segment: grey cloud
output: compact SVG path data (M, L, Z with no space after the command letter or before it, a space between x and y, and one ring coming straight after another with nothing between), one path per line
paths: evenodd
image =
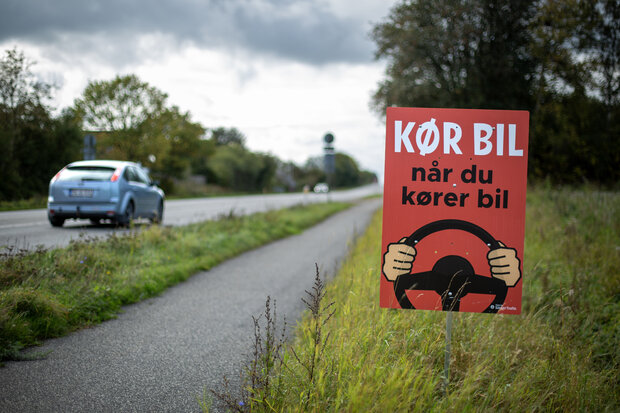
M339 17L320 6L318 2L307 0L165 0L158 1L142 0L97 0L93 1L75 0L3 0L0 4L0 41L22 39L36 43L57 43L63 39L66 47L85 49L96 47L92 40L114 42L114 49L128 49L114 52L103 47L117 58L129 58L139 36L145 34L158 34L178 42L189 42L209 47L243 49L313 64L368 61L372 59L372 45L367 37L368 27L365 22ZM69 47L65 42L74 42Z

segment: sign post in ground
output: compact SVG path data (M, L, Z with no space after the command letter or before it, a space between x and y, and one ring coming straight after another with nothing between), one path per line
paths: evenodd
M407 108L387 108L382 247L382 272L380 284L380 306L386 308L417 309L464 312L520 314L521 306L528 145L529 113L525 111ZM451 332L451 316L449 312L446 328L446 381L449 370L449 336Z

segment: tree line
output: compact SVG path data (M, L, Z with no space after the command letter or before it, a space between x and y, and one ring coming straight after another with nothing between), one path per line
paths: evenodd
M530 114L529 178L535 180L548 179L556 183L573 183L594 182L617 186L620 176L620 110L618 94L620 87L620 2L615 0L403 0L394 6L386 20L374 26L372 36L377 46L376 58L388 60L386 72L373 97L372 105L379 114L384 114L387 106L436 107L527 110Z
M203 177L204 182L234 191L252 192L277 191L295 191L327 180L321 157L311 158L302 166L282 161L272 154L253 152L247 148L245 135L236 128L207 128L192 119L190 113L167 103L167 95L134 75L116 76L113 80L90 81L74 104L55 116L49 104L53 91L52 86L38 80L32 71L32 64L19 49L6 50L0 61L0 183L0 200L15 200L46 194L50 178L67 163L82 159L84 135L89 134L96 138L96 159L134 160L148 168L167 193L175 193L175 183L193 176ZM361 170L354 158L342 153L337 153L333 187L348 187L376 181L374 173Z

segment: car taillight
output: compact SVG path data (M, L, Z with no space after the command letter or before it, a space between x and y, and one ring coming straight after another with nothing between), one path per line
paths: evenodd
M122 168L117 168L113 174L110 179L111 182L117 182L121 174Z
M66 168L61 169L53 178L52 177L51 183L53 183L58 180L60 176L62 173Z

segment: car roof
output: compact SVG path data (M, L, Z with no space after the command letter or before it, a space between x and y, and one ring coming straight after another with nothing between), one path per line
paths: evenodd
M79 167L84 166L105 167L109 167L116 168L129 165L134 166L141 166L136 163L127 161L107 160L86 160L84 161L78 161L70 163L67 167Z

